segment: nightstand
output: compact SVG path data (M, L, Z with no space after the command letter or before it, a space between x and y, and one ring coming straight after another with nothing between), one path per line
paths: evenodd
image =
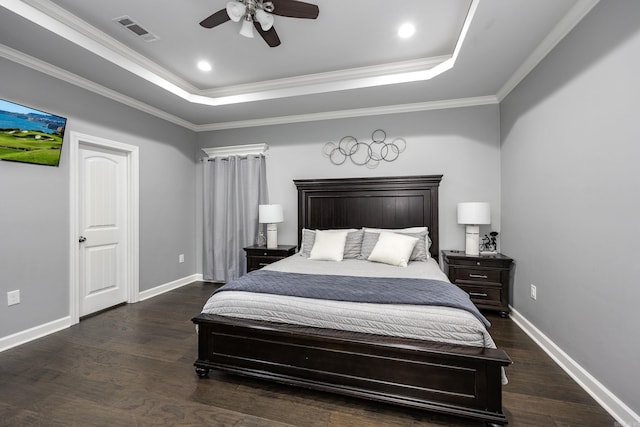
M266 248L266 246L253 246L245 247L244 249L246 253L247 263L247 272L259 269L267 265L292 255L296 253L297 245L278 245L277 248L271 249Z
M513 259L499 253L490 255L469 256L463 251L442 250L442 255L444 266L444 271L448 276L450 281L469 293L472 301L479 309L498 311L503 318L509 314L509 292Z

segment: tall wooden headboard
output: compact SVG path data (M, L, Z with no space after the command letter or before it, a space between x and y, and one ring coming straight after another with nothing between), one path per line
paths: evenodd
M438 196L438 190L442 175L421 176L329 179L294 180L298 193L298 245L302 237L302 228L319 229L359 228L363 227L382 228L402 228L426 225L429 229L429 235L432 241L430 253L437 260L439 256Z

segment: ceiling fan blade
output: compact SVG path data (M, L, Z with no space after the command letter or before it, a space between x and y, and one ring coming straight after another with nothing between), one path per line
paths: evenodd
M226 9L222 9L217 12L206 18L202 21L200 23L201 26L207 28L212 28L230 20L230 18L227 13Z
M254 26L258 32L270 47L275 47L280 46L281 42L277 33L275 29L272 26L268 31L264 31L261 26L257 21L254 21Z
M273 14L281 16L297 18L316 19L319 14L319 9L317 5L295 0L271 0L274 6Z

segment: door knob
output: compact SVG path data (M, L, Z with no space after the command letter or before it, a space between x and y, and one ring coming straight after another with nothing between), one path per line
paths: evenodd
M86 241L86 237L82 236L80 236L79 239L79 243L82 243Z

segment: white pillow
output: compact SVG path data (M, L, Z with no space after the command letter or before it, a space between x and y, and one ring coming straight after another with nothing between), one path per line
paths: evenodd
M419 239L415 237L408 236L397 233L385 232L381 232L378 240L368 259L370 261L378 262L403 267L407 267L413 249Z
M327 231L315 230L315 240L308 259L313 260L338 261L342 261L344 254L344 249L348 231Z
M411 260L420 260L425 261L431 258L430 250L432 242L429 236L428 227L424 226L418 226L416 227L411 227L400 229L384 229L363 227L364 232L368 232L379 233L384 231L387 232L392 232L404 234L420 234L424 233L425 237L424 242L419 242L414 249Z
M314 242L315 240L315 231L303 227L302 231L302 235L301 244L298 253L300 255L308 258ZM321 231L336 232L341 232L345 231L349 232L347 235L347 245L352 240L359 240L361 245L362 235L354 235L350 233L356 232L362 230L351 228L349 229L331 229L323 230ZM353 258L358 256L357 253ZM351 242L353 245L356 242ZM356 249L352 249L353 252Z

